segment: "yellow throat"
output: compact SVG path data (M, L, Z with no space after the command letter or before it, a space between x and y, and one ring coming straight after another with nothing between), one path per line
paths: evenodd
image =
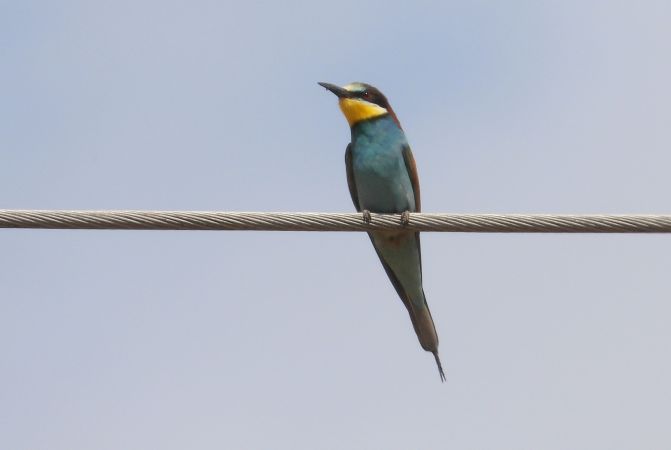
M352 126L360 121L380 116L388 113L388 110L376 104L368 102L364 100L356 98L343 98L339 100L339 106L350 126Z

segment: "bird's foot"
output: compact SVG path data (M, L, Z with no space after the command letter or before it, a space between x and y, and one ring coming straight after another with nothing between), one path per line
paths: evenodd
M404 225L408 225L410 222L410 212L406 210L406 211L403 212L401 216L401 224Z
M371 223L372 217L371 219L371 214L369 210L364 210L362 211L363 217L362 216L364 223L369 224Z

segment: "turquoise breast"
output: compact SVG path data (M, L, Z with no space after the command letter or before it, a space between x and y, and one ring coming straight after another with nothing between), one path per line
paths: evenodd
M406 211L415 211L414 193L410 179L403 156L403 148L407 145L407 141L402 130L389 115L374 119L361 122L352 128L352 168L357 191L360 209L381 213L400 213Z

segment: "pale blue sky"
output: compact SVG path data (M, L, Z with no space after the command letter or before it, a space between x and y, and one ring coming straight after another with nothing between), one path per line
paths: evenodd
M423 243L425 289L438 329L448 382L440 384L431 355L421 351L405 312L364 234L349 233L56 231L0 230L0 449L222 449L667 449L671 444L671 277L671 239L667 236L424 234ZM126 1L0 1L0 208L351 211L342 155L350 134L332 95L315 83L369 81L387 94L405 128L418 164L425 212L669 213L671 149L671 6L668 1L578 1L316 2Z

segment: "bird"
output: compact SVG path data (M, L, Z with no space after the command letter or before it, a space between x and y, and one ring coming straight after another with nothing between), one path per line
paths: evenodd
M363 221L370 223L372 213L400 213L402 223L408 224L410 212L420 212L421 208L419 182L416 164L412 152L397 116L382 92L368 83L354 82L341 87L330 83L317 83L337 96L340 108L350 127L352 141L346 146L345 161L348 186L355 209L363 214ZM438 337L430 310L423 290L420 239L419 232L402 230L398 231L377 231L368 233L374 248L391 282L409 314L414 330L423 349L433 354L442 381L446 380L438 352Z

